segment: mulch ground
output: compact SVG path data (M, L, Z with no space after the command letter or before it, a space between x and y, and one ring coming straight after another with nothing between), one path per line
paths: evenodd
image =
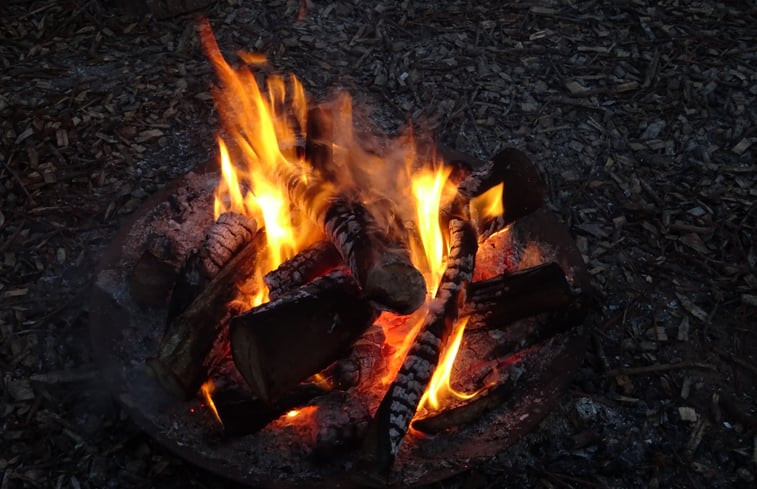
M485 465L433 486L437 488L753 487L757 470L757 245L757 7L753 1L677 1L401 2L250 2L231 0L214 3L205 10L229 59L239 49L265 52L275 70L296 73L312 96L323 96L335 88L348 88L388 132L410 123L433 133L439 142L483 158L506 146L517 146L537 161L551 186L550 205L569 223L602 298L605 321L595 328L586 361L559 408L532 434ZM0 426L0 488L216 488L237 486L180 460L138 430L101 385L89 351L87 301L97 260L122 222L149 196L175 177L214 157L216 118L209 90L214 77L198 44L193 13L164 20L122 14L101 1L7 1L0 4Z

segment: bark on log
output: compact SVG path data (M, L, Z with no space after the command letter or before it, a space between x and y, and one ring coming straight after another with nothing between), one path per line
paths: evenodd
M430 307L426 318L398 373L381 402L369 427L363 446L364 473L372 481L385 481L423 393L426 389L439 359L442 347L458 314L458 303L465 283L471 280L477 246L477 239L475 230L470 222L454 219L450 223L450 249L448 263L435 298Z
M484 328L504 328L517 320L543 313L553 312L566 309L575 299L575 295L572 291L561 267L555 263L549 263L513 273L501 275L488 280L472 283L468 290L466 313L472 314L467 326L468 329Z
M254 218L232 212L228 212L221 215L207 232L204 240L199 249L188 257L180 272L172 293L168 308L167 323L169 323L186 309L232 257L251 240L257 228L257 224Z
M409 314L421 306L425 300L426 286L423 276L411 263L407 249L389 241L380 231L370 213L362 204L339 198L333 201L326 212L323 220L326 234L339 251L342 257L363 289L365 295L378 309L387 310L400 314Z
M269 289L269 300L275 300L288 292L308 283L342 263L340 254L330 241L319 241L300 252L290 259L284 262L276 269L265 275L264 280Z
M478 228L482 239L503 228L510 223L526 215L543 206L546 192L546 185L537 168L525 154L515 148L506 148L498 153L480 168L471 173L458 187L458 192L468 200L480 195L498 184L503 183L503 214L493 218L487 218L478 223Z
M337 269L303 287L233 318L230 325L230 342L234 362L256 396L267 402L272 402L303 380L322 370L337 358L370 326L378 315L362 296L353 278L343 269Z
M265 233L259 230L251 241L212 279L186 310L170 322L160 342L155 356L147 360L148 370L167 391L180 398L187 399L195 394L205 377L204 359L211 349L220 329L225 325L224 319L229 313L229 304L238 294L237 284L245 282L254 276L256 264L260 253L265 249Z

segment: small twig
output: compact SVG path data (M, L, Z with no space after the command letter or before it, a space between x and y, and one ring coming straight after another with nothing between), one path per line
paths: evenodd
M715 352L722 357L749 371L754 375L757 376L757 367L741 359L736 357L731 353L722 350L718 348L714 348Z
M607 376L632 375L643 375L653 373L665 372L680 369L694 368L712 370L717 370L714 365L698 362L682 362L674 364L659 364L641 367L614 369L607 372Z

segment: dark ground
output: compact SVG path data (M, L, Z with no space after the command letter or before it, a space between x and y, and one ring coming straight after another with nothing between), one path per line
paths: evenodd
M522 444L481 466L432 488L752 487L757 470L755 379L757 372L757 164L757 10L754 2L630 1L516 2L316 2L301 17L298 1L246 2L227 0L206 11L229 58L239 47L266 52L276 70L296 72L312 95L322 95L334 87L348 87L361 104L371 104L378 122L393 132L408 120L432 129L440 142L483 158L508 144L523 149L539 163L552 187L551 203L570 225L604 300L606 323L597 328L584 365L560 407ZM213 156L216 120L209 93L211 70L198 46L192 14L164 20L116 15L96 1L7 1L0 3L0 395L0 488L215 488L236 486L183 462L139 432L99 384L88 346L87 300L97 259L127 215L167 182Z

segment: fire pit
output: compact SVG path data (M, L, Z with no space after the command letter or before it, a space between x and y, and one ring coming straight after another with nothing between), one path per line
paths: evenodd
M582 260L566 229L542 205L545 191L537 170L523 153L507 148L485 164L454 152L433 150L406 137L380 139L357 135L350 101L345 95L308 107L300 82L271 78L262 93L250 71L232 69L222 58L207 24L200 29L205 47L224 84L215 95L226 125L220 143L220 171L212 165L188 174L148 200L120 232L101 263L91 308L93 341L98 361L117 398L148 433L182 456L217 473L249 484L270 487L414 486L445 478L503 450L547 414L582 359L589 286ZM247 64L260 62L257 57L241 53Z

